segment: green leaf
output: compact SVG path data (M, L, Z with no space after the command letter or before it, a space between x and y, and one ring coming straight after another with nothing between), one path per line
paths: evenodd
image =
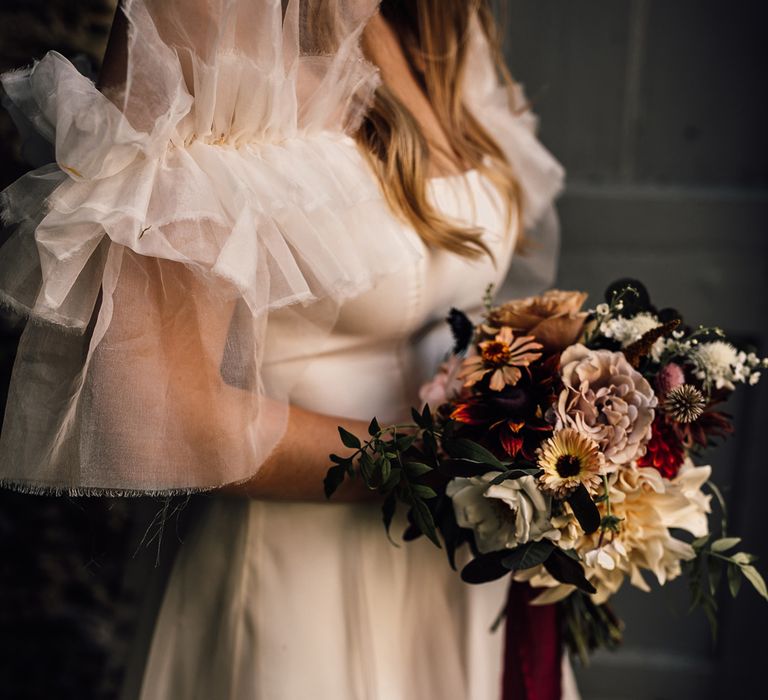
M741 538L737 537L728 537L719 539L713 542L711 546L711 551L716 552L724 552L730 549L735 546L741 542Z
M402 474L402 469L398 468L392 468L390 475L388 480L382 484L381 490L385 493L389 492L397 486L400 482Z
M575 586L584 592L592 594L596 593L596 588L585 578L583 566L555 546L550 556L544 562L545 569L557 580L563 583L570 584Z
M766 584L763 578L759 572L754 566L748 565L741 566L741 571L744 576L752 585L759 594L768 601L768 589L766 588Z
M461 571L461 578L464 582L472 584L480 584L496 580L504 576L509 574L509 569L502 564L502 560L508 556L508 550L500 551L482 554L470 561Z
M411 488L414 494L424 499L429 499L437 497L437 493L431 488L427 486L419 484L415 484L411 486Z
M412 498L412 512L414 521L419 530L433 542L438 548L442 548L437 535L433 516L427 505L418 497Z
M388 482L391 476L392 470L392 465L390 459L383 458L380 463L381 475L381 483L383 484Z
M451 441L444 445L446 450L452 457L466 460L486 465L495 469L506 470L506 465L497 458L489 451L477 443L468 439L460 438Z
M413 434L411 435L399 436L395 442L396 447L400 452L404 452L411 448L417 439L419 435Z
M713 598L704 598L702 602L702 608L710 624L711 633L713 642L716 640L718 627L717 614L717 606Z
M498 485L508 480L515 480L525 476L537 476L543 471L540 469L511 469L503 472L489 482L489 485Z
M586 488L583 484L579 484L575 491L569 496L567 500L580 525L586 534L591 534L597 530L601 523L600 513L597 507L591 498Z
M706 536L700 537L692 541L692 546L696 549L700 549L706 545L709 540L711 536L707 534Z
M371 421L368 428L368 433L371 437L378 435L381 431L380 427L376 418L374 417Z
M426 404L420 413L416 408L411 408L411 415L414 422L418 427L424 430L430 430L433 426L433 420L430 408L428 404Z
M409 477L414 478L421 476L433 470L433 468L423 463L417 462L406 462L405 467Z
M739 552L730 556L730 560L740 565L746 565L751 564L755 560L754 556L745 552Z
M437 455L438 449L436 440L433 434L429 432L425 432L422 437L423 448L425 452L433 457Z
M713 557L709 557L707 562L709 590L711 595L715 595L722 574L723 568L721 561Z
M360 449L362 446L360 440L354 435L342 427L338 425L338 431L340 435L342 443L347 447L353 449Z
M392 539L390 533L391 524L396 511L397 503L395 493L393 492L387 496L382 505L382 518L385 528L388 537L393 544L397 544Z
M375 465L371 457L367 452L362 452L359 462L361 474L366 485L370 487L372 483L373 476L375 469Z
M729 563L727 569L727 574L730 593L734 598L737 596L741 586L742 579L740 567L734 563Z
M548 557L553 553L554 546L550 540L541 540L536 542L529 542L509 551L508 555L502 560L503 566L512 571L525 570L536 566L546 561Z
M344 464L338 464L330 467L324 479L324 489L326 498L330 498L344 480L346 473L346 468Z

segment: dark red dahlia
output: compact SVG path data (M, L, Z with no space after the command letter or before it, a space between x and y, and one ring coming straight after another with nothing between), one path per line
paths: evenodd
M685 458L685 449L678 433L672 424L667 421L662 415L657 415L652 425L652 436L647 445L647 452L637 460L638 466L643 467L655 467L665 478L673 479L677 474Z

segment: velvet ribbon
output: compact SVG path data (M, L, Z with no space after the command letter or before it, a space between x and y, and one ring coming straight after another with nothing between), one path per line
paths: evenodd
M502 700L561 700L561 672L562 642L556 605L530 606L530 600L537 594L528 584L512 581L509 590L507 608Z

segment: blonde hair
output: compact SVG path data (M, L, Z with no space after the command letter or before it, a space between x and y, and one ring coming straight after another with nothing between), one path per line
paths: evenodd
M511 87L512 81L501 54L498 32L487 0L383 0L379 11L396 32L413 73L429 100L441 127L450 137L451 153L441 153L463 169L476 169L494 184L506 204L507 226L511 225L513 212L521 206L520 188L515 174L498 144L464 105L462 88L467 52L467 36L472 19L475 15L492 49L493 59L502 80ZM427 175L430 159L430 146L414 116L385 84L377 89L373 104L356 136L378 179L385 197L393 211L413 227L427 245L472 258L486 254L493 257L481 238L482 230L472 226L462 226L444 216L430 201L427 195Z

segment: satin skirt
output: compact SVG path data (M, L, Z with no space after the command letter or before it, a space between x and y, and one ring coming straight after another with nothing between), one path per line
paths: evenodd
M446 562L444 553L424 538L395 547L385 536L378 507L370 505L283 503L217 497L180 548L161 606L150 647L140 695L143 700L306 700L496 700L501 692L503 630L489 631L505 601L506 580L475 587L464 584ZM403 531L402 518L393 525L395 535Z

